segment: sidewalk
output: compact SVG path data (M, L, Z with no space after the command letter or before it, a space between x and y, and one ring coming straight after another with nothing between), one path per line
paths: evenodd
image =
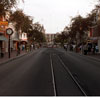
M88 56L93 58L100 59L100 53L97 53L93 54L91 53L84 56ZM83 55L85 54L81 54L83 53L81 52L78 53Z
M89 54L85 55L86 56L92 57L98 59L100 59L100 53L95 53L94 55L91 51ZM83 55L84 55L81 50L80 52L76 52Z
M8 53L5 53L3 58L0 57L0 63L2 63L14 58L22 55L26 54L26 51L22 51L21 50L20 55L17 56L17 52L16 51L12 51L11 54L11 58L9 60L8 55Z
M87 56L98 59L100 60L100 53L92 54L93 53L89 54L88 54L84 56ZM84 54L81 53L83 52L77 52L78 53L77 54L85 55ZM75 51L71 51L75 53L76 53L76 52Z
M88 54L87 56L93 57L99 59L100 59L100 53L96 54Z

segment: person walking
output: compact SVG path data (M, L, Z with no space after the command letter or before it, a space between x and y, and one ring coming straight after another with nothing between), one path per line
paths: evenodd
M84 52L84 55L87 55L88 52L88 48L86 43L83 48Z
M96 51L96 46L94 45L92 49L93 53L94 55Z
M17 51L17 56L20 55L20 46L18 44Z
M97 54L99 51L98 45L96 45L95 49Z

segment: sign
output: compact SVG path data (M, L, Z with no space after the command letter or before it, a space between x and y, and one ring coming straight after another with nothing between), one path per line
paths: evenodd
M6 34L8 35L12 35L13 34L13 30L11 28L7 28L9 29L6 29Z
M8 22L6 21L0 21L0 33L2 33L2 35L5 31L5 27L8 26Z
M8 22L6 21L0 21L0 26L8 26Z

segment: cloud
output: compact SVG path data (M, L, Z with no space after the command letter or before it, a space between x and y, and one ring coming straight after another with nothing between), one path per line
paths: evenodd
M43 23L45 27L47 32L54 33L60 31L62 31L65 25L69 25L68 24L70 21L70 16L74 16L73 17L77 15L78 13L83 15L84 16L88 13L93 9L96 2L93 1L95 0L24 0L25 2L25 4L20 4L20 7L23 8L25 13L27 13L27 14L35 17L35 21L39 21L42 25Z

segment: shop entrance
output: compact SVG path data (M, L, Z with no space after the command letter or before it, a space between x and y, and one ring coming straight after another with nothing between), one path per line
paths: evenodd
M2 41L0 41L0 58L2 55Z

